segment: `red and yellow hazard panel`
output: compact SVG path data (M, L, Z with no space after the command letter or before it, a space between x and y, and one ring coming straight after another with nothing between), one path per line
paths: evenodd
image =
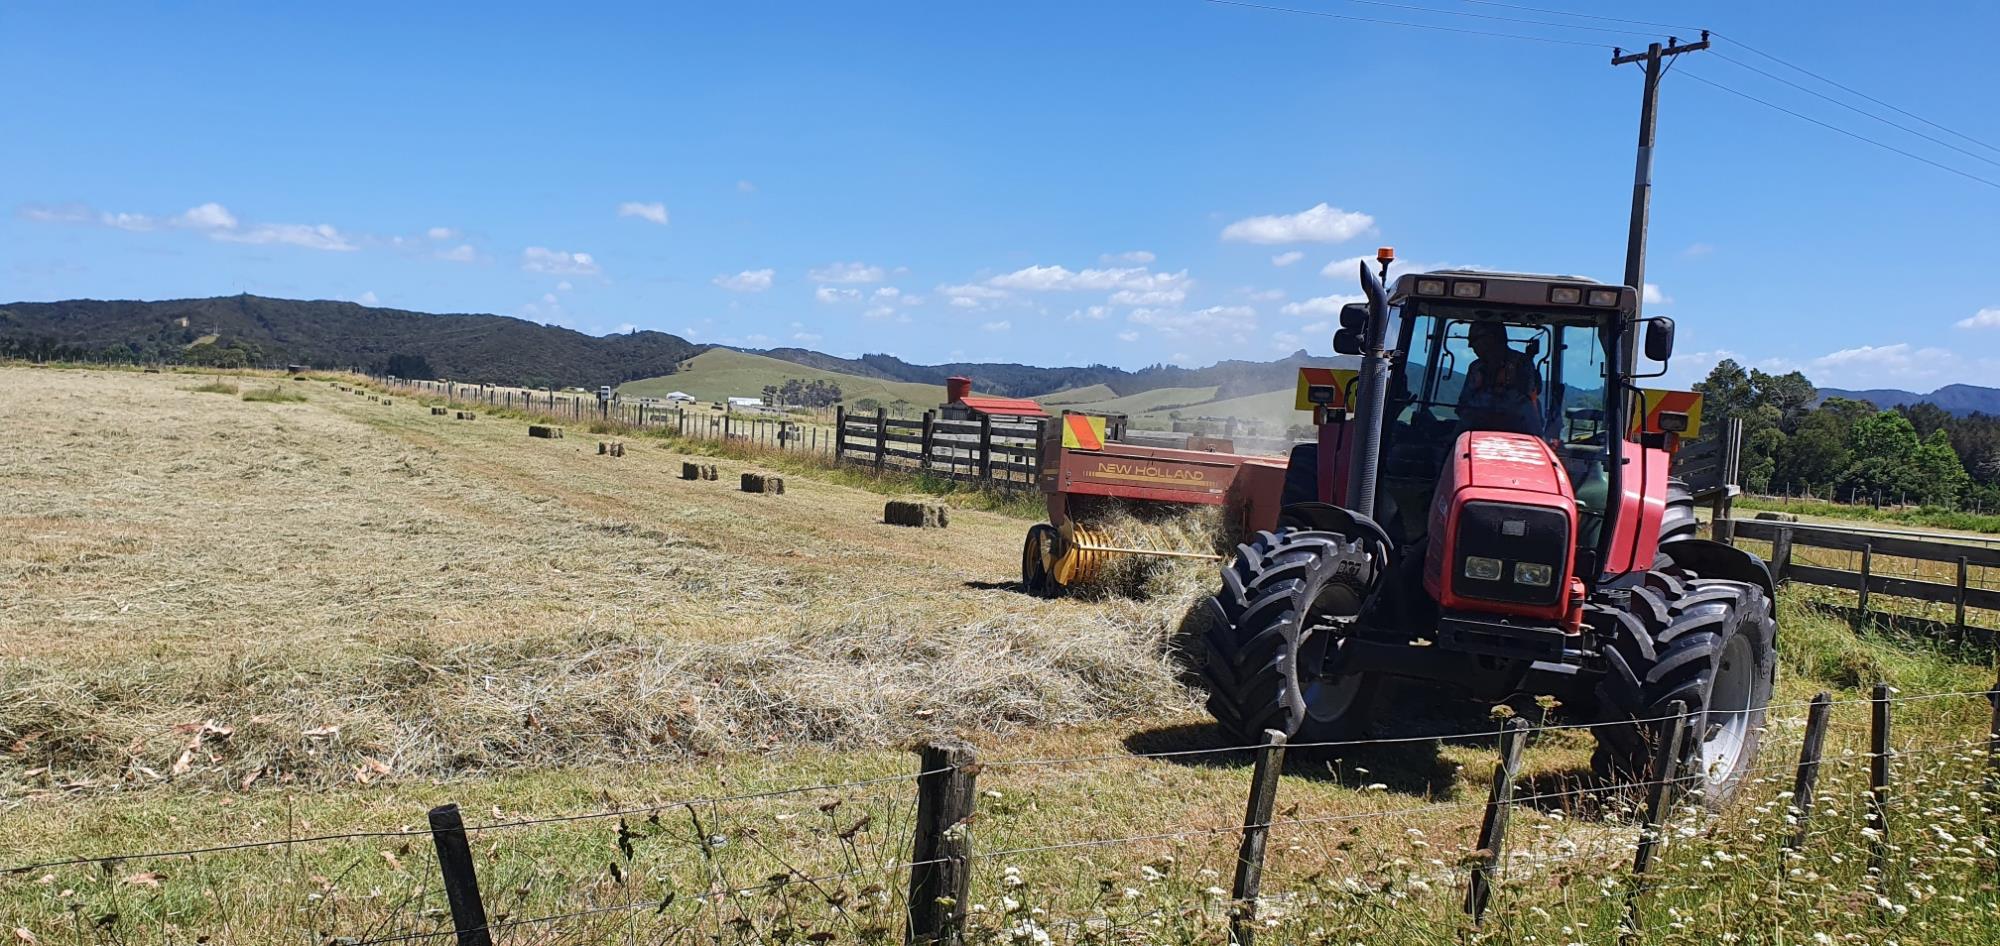
M1309 411L1322 406L1332 410L1347 410L1351 386L1358 375L1358 370L1315 367L1301 367L1299 371L1295 399L1295 410Z
M1699 434L1703 400L1702 396L1697 392L1643 388L1639 390L1643 398L1643 414L1633 423L1639 432L1652 433L1671 432L1679 434L1683 438L1693 438ZM1662 423L1662 414L1683 414L1686 418L1686 430L1668 431Z
M1106 417L1085 414L1066 413L1063 418L1063 447L1067 449L1095 451L1103 449L1106 429Z

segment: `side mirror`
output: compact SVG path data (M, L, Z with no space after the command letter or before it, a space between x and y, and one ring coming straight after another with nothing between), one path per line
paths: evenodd
M1648 320L1644 341L1644 350L1648 359L1657 362L1667 362L1671 357L1674 347L1675 325L1672 319L1667 317L1658 317Z
M1333 348L1337 354L1346 355L1357 355L1363 352L1363 339L1361 329L1357 327L1343 327L1336 332L1333 338Z
M1368 303L1356 302L1343 305L1340 313L1339 322L1342 329L1352 330L1359 332L1365 328L1369 312Z

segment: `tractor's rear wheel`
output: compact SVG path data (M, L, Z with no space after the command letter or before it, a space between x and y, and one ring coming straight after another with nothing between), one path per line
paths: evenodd
M1776 626L1770 599L1758 585L1724 580L1707 580L1655 570L1647 573L1621 603L1593 604L1591 613L1608 667L1596 690L1600 712L1610 719L1625 718L1633 722L1596 726L1599 746L1593 762L1602 776L1614 782L1638 783L1648 778L1654 744L1675 701L1684 704L1690 717L1681 762L1690 787L1699 787L1703 801L1713 808L1727 804L1755 762L1774 682Z
M1376 579L1376 564L1363 544L1336 533L1285 528L1260 534L1243 546L1223 573L1223 587L1211 600L1213 622L1205 636L1204 676L1209 688L1208 708L1217 721L1243 742L1256 742L1267 728L1307 742L1346 739L1360 730L1375 687L1374 679L1352 674L1323 675L1323 667L1336 666L1343 625L1359 614Z
M1667 482L1665 505L1660 524L1659 542L1664 543L1698 536L1699 527L1695 504L1692 493L1685 482L1676 478L1669 478Z
M1024 541L1021 570L1023 589L1029 594L1040 597L1054 597L1063 590L1054 580L1047 563L1053 559L1053 551L1060 540L1060 534L1052 525L1039 523L1030 527Z

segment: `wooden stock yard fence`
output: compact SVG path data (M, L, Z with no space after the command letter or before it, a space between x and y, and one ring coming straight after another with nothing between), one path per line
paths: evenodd
M1881 609L1875 595L1917 603L1917 612L1902 615L1946 626L1962 640L1984 619L1987 637L2000 619L2000 538L1938 535L1759 519L1733 520L1728 530L1736 543L1768 543L1767 558L1774 580L1853 592L1857 616L1896 615L1896 609Z
M939 419L936 411L927 411L921 419L894 418L880 408L872 415L848 413L843 407L836 414L834 455L842 461L871 466L877 472L893 469L1020 487L1032 485L1037 471L1043 422L1001 422L983 414L976 420Z

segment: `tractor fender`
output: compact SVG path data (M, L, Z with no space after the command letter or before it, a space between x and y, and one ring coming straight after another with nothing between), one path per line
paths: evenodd
M1393 556L1395 545L1386 530L1370 517L1348 509L1327 503L1313 502L1300 502L1284 506L1278 520L1278 526L1336 533L1356 538L1370 537L1379 542L1385 554Z
M1726 579L1756 585L1764 591L1769 601L1776 602L1775 585L1766 563L1753 553L1714 540L1699 538L1687 538L1661 544L1658 551L1676 565L1694 572L1701 577Z

